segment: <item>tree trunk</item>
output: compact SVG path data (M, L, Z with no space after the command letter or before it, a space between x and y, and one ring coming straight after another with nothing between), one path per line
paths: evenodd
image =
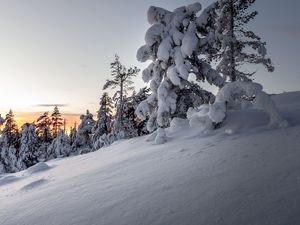
M230 42L230 70L229 68L230 78L232 82L233 82L237 80L235 72L235 58L234 54L235 50L234 42L233 40L235 39L234 30L234 0L231 0L230 3L230 15L231 13L230 22L230 31L229 29L231 39Z

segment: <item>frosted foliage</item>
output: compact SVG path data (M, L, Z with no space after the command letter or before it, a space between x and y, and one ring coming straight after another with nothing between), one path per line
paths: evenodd
M0 113L0 126L2 126L5 122L5 120L1 115Z
M158 109L157 122L159 126L165 126L168 122L168 116L166 116L170 113L173 113L176 109L176 100L177 96L173 89L171 91L172 87L171 83L166 80L162 82L158 90Z
M161 24L153 24L147 31L145 37L146 46L150 46L149 47L160 41L161 41L162 38L164 33L164 26Z
M252 97L254 98L253 107L259 109L264 110L269 116L269 126L274 127L284 127L288 126L287 121L283 119L271 98L266 93L262 91L262 87L260 84L249 82L236 81L231 83L226 84L217 94L215 102L211 105L204 105L200 106L197 110L190 109L188 113L188 117L190 121L191 127L200 126L200 129L205 130L210 129L213 123L220 123L224 120L226 116L227 106L233 101L244 101L242 98L243 96Z
M148 11L147 15L149 24L162 23L169 23L171 19L172 15L173 14L169 11L162 8L157 7L153 6L151 6Z
M180 86L181 83L180 82L179 74L176 67L174 66L170 67L169 67L167 71L167 75L171 81L174 85Z
M78 125L78 130L76 135L74 143L72 144L72 148L77 150L81 153L85 153L90 152L93 146L92 139L92 130L95 124L95 122L93 119L93 115L87 110L86 114L80 116L81 122L79 126Z
M167 142L167 138L165 130L162 128L158 128L157 130L157 134L155 139L155 143L158 144L165 144L163 143Z
M182 42L181 50L184 56L188 56L192 55L192 53L196 51L199 41L198 37L196 36L194 32L189 32L185 35L184 36Z
M200 26L205 27L201 24L209 20L214 24L210 28L214 31L215 35L214 41L218 43L216 49L218 53L211 57L216 61L218 71L224 75L224 78L230 81L247 81L251 80L251 76L256 72L248 72L243 69L243 65L248 64L262 65L266 68L268 72L274 72L274 67L270 59L267 56L266 42L263 42L260 37L250 30L248 30L248 23L257 16L257 12L249 10L250 6L256 1L244 0L218 0L216 6L206 13L206 17L204 13L202 19L198 18L197 23Z
M172 41L171 37L166 37L168 38L163 39L160 45L159 46L157 53L157 57L159 60L166 61L169 59L171 53L172 47Z
M54 139L48 149L49 158L58 158L65 157L69 156L69 155L71 151L71 147L69 138L61 129L58 133L57 137Z
M222 86L224 81L220 75L206 63L200 55L205 53L207 48L203 48L200 45L206 37L199 32L199 27L197 24L197 18L201 16L201 3L196 3L190 5L177 8L173 12L157 7L151 6L148 11L148 21L151 25L145 35L145 44L137 52L137 59L142 62L149 60L153 60L150 64L142 73L143 82L149 83L152 93L148 98L146 102L142 102L136 111L139 118L146 119L147 114L149 117L147 128L152 131L159 127L168 127L172 117L180 105L177 104L178 98L177 92L184 89L188 89L190 74L196 75L196 82L205 81L213 85ZM197 93L201 95L202 91Z
M19 169L24 169L33 165L37 163L37 161L38 137L35 131L36 127L32 124L24 124L22 127L21 141L20 139L21 144L19 153L19 157L22 161L25 164Z
M1 158L0 166L5 173L12 173L17 172L23 168L22 165L22 161L18 161L17 157L16 156L17 151L13 146L7 147L9 146L4 145L1 150L0 153L0 160ZM2 167L1 165L2 163Z
M148 102L146 101L148 100L145 100L140 103L135 111L135 112L139 119L140 118L142 120L146 120L146 117L147 115L150 111L150 107Z
M191 4L186 7L187 13L189 14L193 14L199 12L202 8L201 4L197 2L198 3Z
M146 60L151 59L151 50L147 45L143 45L145 46L140 47L137 52L137 57L138 61L143 62L148 61Z

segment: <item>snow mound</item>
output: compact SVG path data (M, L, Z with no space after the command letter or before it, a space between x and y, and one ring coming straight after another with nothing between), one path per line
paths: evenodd
M215 102L211 105L201 105L198 110L191 109L187 116L189 117L190 123L192 127L201 126L201 130L205 131L211 129L214 123L218 124L224 121L229 111L228 108L233 105L238 105L241 107L241 111L246 111L252 106L253 108L261 110L268 114L269 118L268 126L276 128L283 128L289 126L288 122L282 116L280 112L273 101L268 94L262 91L262 86L259 84L251 82L246 82L239 81L235 82L229 83L219 90ZM254 98L253 101L248 100L248 105L242 104L243 98Z
M39 179L28 184L24 186L19 190L22 191L29 191L35 188L37 188L44 184L48 182L49 181L43 178L41 179Z
M29 175L31 175L37 173L46 171L52 168L53 167L51 167L46 163L44 162L40 162L35 165L31 167L24 171L24 174Z
M20 179L22 178L12 175L7 175L5 176L1 176L0 179L0 186L12 183L19 180Z

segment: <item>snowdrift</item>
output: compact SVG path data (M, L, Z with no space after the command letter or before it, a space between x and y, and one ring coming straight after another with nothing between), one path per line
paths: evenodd
M144 137L118 142L111 146L89 154L63 159L58 159L36 165L24 171L14 174L0 175L0 225L14 225L18 224L31 225L148 225L212 225L216 224L241 225L254 224L265 225L300 224L300 91L271 96L281 114L291 126L274 130L268 126L269 118L265 112L255 109L228 112L223 128L204 133L196 128L190 128L187 120L173 120L171 128L166 131L168 142L162 145L156 145L152 142L146 142Z

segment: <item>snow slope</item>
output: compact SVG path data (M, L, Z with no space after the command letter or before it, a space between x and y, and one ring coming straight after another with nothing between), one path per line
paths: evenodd
M229 113L225 125L220 129L203 134L196 130L188 127L187 121L179 120L174 122L168 132L169 139L166 144L156 145L152 142L146 142L144 137L123 141L96 152L84 155L41 163L19 173L0 175L0 225L153 225L248 225L289 225L300 224L300 92L277 94L272 97L285 118L292 125L288 128L272 129L267 127L268 117L264 112L252 109L245 111L233 111Z

